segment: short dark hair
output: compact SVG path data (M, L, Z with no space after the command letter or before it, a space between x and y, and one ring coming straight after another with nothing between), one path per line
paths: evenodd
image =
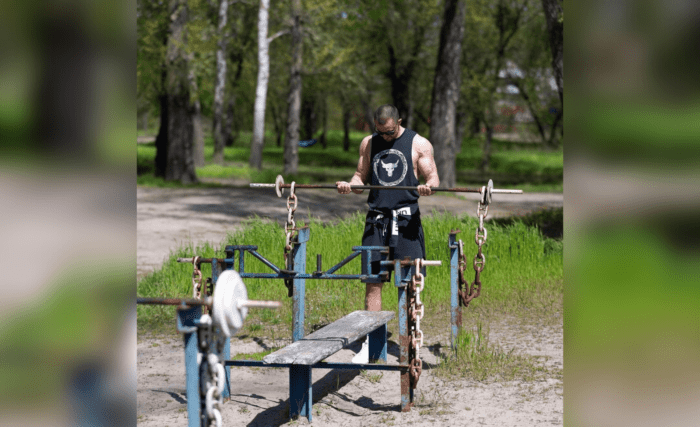
M389 104L385 104L376 109L374 116L374 121L382 125L384 125L388 119L393 119L395 123L398 123L399 118L399 114L398 109L394 106Z

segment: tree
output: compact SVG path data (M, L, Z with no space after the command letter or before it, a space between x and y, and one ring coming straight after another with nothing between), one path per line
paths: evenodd
M302 81L301 75L302 71L302 47L301 8L301 0L291 0L291 13L293 22L291 30L291 45L292 57L290 69L289 92L287 99L288 109L286 130L284 148L284 168L283 170L285 174L295 174L297 171L299 158L298 153L300 110L301 103Z
M264 144L265 120L266 100L268 87L270 63L269 48L270 42L289 31L283 30L278 32L272 36L268 38L269 8L269 0L260 0L260 5L258 17L258 73L254 108L253 129L253 134L251 144L251 152L249 162L250 166L262 170L262 155Z
M265 113L268 79L269 81L269 42L268 38L269 0L260 0L260 5L258 19L258 71L256 92L254 108L254 116L253 133L251 145L251 152L249 162L250 166L260 170L262 169L262 154L264 142L265 118Z
M156 139L156 166L155 175L163 177L166 181L178 180L185 184L197 182L193 158L193 140L194 136L193 109L190 99L190 85L187 54L184 47L187 42L186 26L188 18L187 0L169 0L169 16L171 16L165 59L164 81L165 93L161 99L161 124L159 133Z
M216 62L217 68L214 100L213 113L213 131L214 149L213 162L219 164L223 164L224 160L224 149L225 143L224 126L225 122L224 113L224 91L226 83L227 62L226 59L226 49L228 37L228 33L226 30L227 18L228 0L220 0L218 15L217 40Z
M456 183L455 165L457 104L459 99L461 79L460 72L460 64L462 41L464 33L465 9L464 0L446 0L444 12L444 18L441 31L437 65L435 72L432 100L430 131L430 139L435 149L435 159L441 181L448 187L454 187Z
M563 9L562 0L542 0L542 4L549 34L549 39L552 56L552 65L559 94L560 100L563 106Z

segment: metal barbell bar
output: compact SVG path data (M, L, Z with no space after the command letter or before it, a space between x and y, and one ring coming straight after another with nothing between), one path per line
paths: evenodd
M275 188L278 197L282 197L284 188L290 188L292 184L285 184L282 176L278 175L274 184L268 183L251 183L250 188ZM392 186L370 185L351 185L350 188L354 190L357 189L403 190L417 190L416 186ZM435 187L430 190L438 192L458 192L481 193L483 188L473 188L459 187L453 188L439 187ZM493 189L493 180L489 180L486 189L489 195L490 202L490 194L521 194L524 192L519 189ZM337 189L337 185L333 184L295 184L295 189Z
M228 337L234 334L241 328L246 317L248 308L263 308L272 309L281 307L283 303L276 301L265 301L249 300L247 296L247 290L239 274L234 270L226 270L218 276L213 296L205 299L157 298L137 298L137 304L156 305L199 306L206 306L212 309L212 316L214 323L220 327L222 333Z

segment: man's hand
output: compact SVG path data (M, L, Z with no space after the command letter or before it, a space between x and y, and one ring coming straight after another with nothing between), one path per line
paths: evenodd
M350 185L348 182L342 181L337 181L336 184L338 193L343 194L349 194L351 191Z
M348 194L352 191L356 194L361 194L364 190L359 189L359 190L355 189L351 190L351 185L364 185L361 183L350 183L343 181L337 181L336 184L338 192L338 193L343 194Z
M435 194L435 193L436 192L431 190L430 186L426 185L420 185L416 188L420 196L427 196Z

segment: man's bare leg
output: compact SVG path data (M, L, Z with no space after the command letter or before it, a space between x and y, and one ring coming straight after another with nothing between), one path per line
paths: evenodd
M369 311L381 311L381 294L383 283L367 283L366 286L365 309Z
M366 283L365 309L368 311L381 311L381 297L382 283ZM363 343L362 348L352 359L353 363L359 363L361 364L368 363L368 346L369 342L367 337Z

